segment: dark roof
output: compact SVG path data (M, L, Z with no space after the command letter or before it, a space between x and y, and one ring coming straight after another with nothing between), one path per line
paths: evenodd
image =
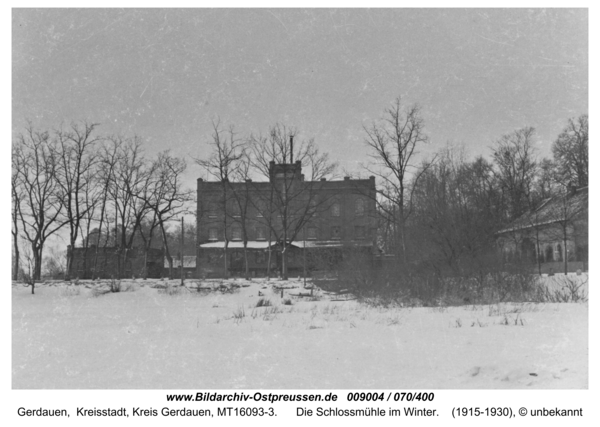
M538 207L531 211L524 214L506 227L497 233L500 234L512 232L571 220L587 212L588 202L588 187L583 187L564 195L560 195L545 199Z

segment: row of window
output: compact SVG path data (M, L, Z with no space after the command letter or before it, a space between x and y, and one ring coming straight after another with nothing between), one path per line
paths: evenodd
M563 261L564 260L563 253L563 246L561 243L557 243L553 245L547 244L544 249L540 248L540 253L538 253L539 260L542 262ZM567 246L566 256L569 261L587 261L587 245L585 246L575 246L575 253L572 253L572 249Z
M517 253L514 251L508 251L505 258L511 262L518 256L532 262L540 261L538 262L563 262L565 256L563 243L552 243L542 245L537 253L537 260L536 259L536 247L534 243L528 239L522 243L520 251ZM568 261L587 261L588 253L588 249L587 245L576 245L573 251L572 245L567 245L566 256Z
M324 252L317 255L309 251L308 253L288 251L287 258L289 265L307 263L307 265L318 265L331 267L342 262L342 255L338 252ZM247 253L249 263L251 267L259 266L265 268L269 262L269 252L262 250L258 251L251 251ZM229 253L228 260L229 267L233 269L242 269L244 266L244 251L235 249ZM206 255L206 262L210 265L221 268L225 260L222 251L209 251ZM271 269L276 270L280 254L273 252L270 257L270 261Z
M361 217L365 215L366 211L366 201L361 198L355 200L354 207L354 212L355 216ZM329 212L332 217L341 217L341 206L339 202L334 202L330 207ZM208 203L208 218L217 218L219 209L213 203ZM235 206L229 209L229 211L233 217L240 217L241 215L239 208ZM316 202L312 202L311 205L312 210L311 214L318 217L319 209ZM269 209L259 209L256 213L256 217L263 217L268 210Z
M306 238L309 240L316 240L325 236L319 236L319 229L315 227L308 227L306 230ZM341 226L332 226L330 229L329 237L334 240L341 239L342 235L341 230L342 232ZM354 226L354 239L364 239L366 236L366 226ZM231 240L242 240L242 228L239 226L233 226L231 229ZM255 230L255 240L267 240L267 233L265 227L257 227ZM209 228L208 233L208 237L209 241L215 241L219 240L219 228Z

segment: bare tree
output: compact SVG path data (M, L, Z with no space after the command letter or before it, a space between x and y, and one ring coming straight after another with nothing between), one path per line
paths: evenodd
M249 208L254 204L251 202L252 196L250 185L251 181L250 177L251 163L250 159L246 154L245 150L242 150L242 154L237 167L233 174L233 180L245 184L239 185L230 185L233 202L232 222L239 224L243 244L244 274L247 281L250 277L248 255L249 225Z
M24 197L23 188L21 184L19 172L21 168L21 162L24 158L20 152L21 148L19 144L13 144L12 155L11 193L12 209L12 224L13 252L12 280L18 280L20 267L19 232L19 220L21 212L21 203Z
M80 195L81 201L81 208L82 216L79 222L80 230L80 234L82 237L82 243L84 251L83 260L83 271L85 276L91 267L94 266L92 277L96 272L95 267L95 263L91 266L88 265L88 254L90 247L90 234L92 230L92 226L97 220L96 216L98 208L102 206L101 204L103 199L104 189L99 185L98 172L98 168L94 167L87 170L84 174L83 178L88 184L83 189ZM96 258L99 242L97 242L96 251L94 255Z
M560 180L558 175L557 166L553 161L547 158L543 158L538 164L538 167L533 186L532 199L533 200L532 205L536 206L544 200L554 195L558 190L557 185Z
M436 163L428 168L419 181L414 190L413 201L415 213L409 224L412 251L416 256L419 264L426 265L428 270L434 272L440 277L451 275L466 277L473 276L481 282L494 264L501 265L496 258L495 234L502 219L501 210L502 202L498 183L491 164L481 157L470 162L466 160L462 151L449 147L439 154Z
M569 256L568 243L569 237L575 236L578 232L577 228L579 222L583 222L583 227L587 230L587 218L583 216L587 211L588 197L586 192L578 192L573 188L561 191L557 197L557 210L551 213L558 227L557 237L562 238L562 258L565 275L568 271ZM585 234L587 237L587 232Z
M213 129L210 144L212 151L208 159L194 159L197 164L216 180L221 183L221 195L220 200L223 225L224 253L224 273L227 278L228 272L228 246L229 242L228 235L228 223L230 200L231 196L230 187L230 180L238 166L240 160L243 156L244 141L238 137L233 124L226 130L221 127L220 119L217 119L212 122Z
M511 221L517 218L531 207L531 195L537 170L537 165L533 140L535 130L531 127L525 127L503 136L495 142L493 149L493 158L497 168L497 174L506 198L507 206L507 221Z
M99 162L97 180L98 186L101 190L99 202L100 214L93 265L93 271L105 271L107 259L104 255L104 266L98 267L98 257L102 239L104 239L103 248L104 253L106 254L106 249L109 244L110 234L110 221L108 213L109 199L109 193L114 177L115 169L119 156L119 150L122 142L118 139L112 138L102 148L99 154ZM116 226L115 228L114 243L116 247ZM103 236L103 228L106 221L106 231ZM87 235L89 241L89 232Z
M140 233L145 243L145 259L151 245L154 231L157 226L160 230L166 257L169 263L169 277L173 278L173 260L171 255L166 232L166 223L178 215L182 215L188 212L187 205L193 195L182 187L182 177L186 169L185 161L171 155L169 149L158 154L150 168L148 190L138 195L150 209L150 218L147 229L147 235L140 229Z
M336 171L337 163L330 161L328 154L320 152L313 138L293 143L299 132L293 127L277 124L271 128L267 137L260 136L250 136L251 162L255 171L269 179L270 184L268 192L257 192L255 206L259 211L263 211L262 218L269 231L269 247L273 236L279 245L281 252L281 271L283 280L288 278L288 249L317 211L328 203L327 197L317 198L317 189L321 184L321 178L331 177ZM272 168L276 166L284 169L275 173ZM304 173L300 175L300 166L304 168ZM268 263L270 269L270 255Z
M575 185L579 187L583 187L588 185L588 177L589 173L588 166L588 115L585 114L576 119L573 118L569 119L568 124L553 144L552 149L555 161L558 167L558 173L561 182L564 186Z
M16 154L19 167L16 179L24 197L20 204L18 215L24 238L30 243L33 262L32 280L39 280L41 276L42 258L44 246L48 238L68 223L60 219L64 207L58 194L59 188L57 177L58 160L56 156L56 141L51 138L49 132L36 131L30 124L25 133L18 136ZM32 294L34 291L34 286L32 286Z
M113 144L118 146L112 181L109 185L109 193L114 205L115 213L115 239L118 243L116 258L118 276L122 277L127 267L128 254L132 248L134 236L144 217L148 213L149 208L140 195L147 190L149 184L148 171L145 160L143 156L141 139L136 136L125 140L120 137L113 138Z
M374 163L368 170L380 178L381 182L379 190L378 207L385 211L387 215L394 219L396 248L402 253L400 259L406 263L406 223L412 211L412 193L409 186L412 173L416 168L413 162L417 153L417 147L428 142L428 138L424 131L424 123L419 105L414 105L403 108L401 98L397 97L391 107L387 108L382 119L364 128L366 134L365 143L371 152L370 156ZM419 175L412 179L418 184Z
M93 184L92 180L95 175L93 171L96 167L98 160L94 149L101 138L93 135L98 124L83 123L82 125L74 124L67 131L57 130L57 151L55 155L58 160L57 171L57 182L59 187L58 196L64 208L64 214L69 227L69 242L71 249L68 253L67 258L66 279L68 280L72 277L73 271L74 249L79 235L82 220L88 213L87 209L91 208L94 204L84 204L83 198L90 195L90 188Z

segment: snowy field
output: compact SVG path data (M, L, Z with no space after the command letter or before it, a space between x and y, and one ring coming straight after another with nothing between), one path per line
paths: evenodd
M374 308L317 291L314 298L294 295L307 292L299 282L229 280L227 287L218 288L220 281L204 282L202 287L215 288L196 290L194 281L185 282L192 289L164 288L167 282L132 280L121 283L126 292L102 293L107 283L82 282L77 286L60 283L38 285L34 296L28 288L13 283L12 302L12 384L15 389L429 389L583 389L588 388L588 303L539 304L529 303L430 308ZM261 298L270 300L271 306L255 307ZM286 286L283 299L273 284Z

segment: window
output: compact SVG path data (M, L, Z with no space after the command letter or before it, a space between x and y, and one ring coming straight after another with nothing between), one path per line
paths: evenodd
M317 200L313 199L310 202L308 214L314 217L318 216L318 205Z
M255 252L255 263L260 265L266 263L266 256L265 252L261 251L257 251L259 252Z
M208 217L211 218L216 218L217 216L217 207L216 203L212 202L208 202L207 205Z
M340 239L341 237L341 227L339 226L332 226L331 231L331 238L334 239Z
M339 217L340 215L340 204L337 202L336 202L332 204L331 209L331 215L334 217Z
M561 244L559 243L560 244L556 244L555 255L554 259L557 261L563 261L563 253Z
M355 215L358 216L364 216L365 212L365 203L364 199L360 198L357 198L355 202Z
M307 239L312 240L316 240L317 238L317 228L315 227L308 227L307 230Z
M260 201L255 204L257 210L256 215L258 217L264 217L264 215L267 211L266 207L266 203Z
M208 234L208 240L214 241L218 240L218 232L217 228L210 228Z
M240 226L236 225L235 224L232 228L232 240L241 240L242 238L242 231Z
M219 255L215 253L209 253L208 256L208 264L211 265L217 265L217 264L219 261Z
M256 230L256 239L259 240L265 240L266 238L265 228L263 227L257 227Z
M364 239L365 237L365 226L355 226L355 239Z

